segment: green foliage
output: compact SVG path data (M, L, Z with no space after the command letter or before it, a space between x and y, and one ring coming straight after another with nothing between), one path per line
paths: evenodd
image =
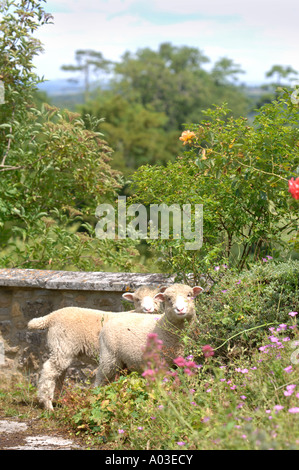
M135 54L128 52L123 55L120 62L114 64L110 81L103 87L90 94L90 99L80 109L83 116L87 113L97 117L106 117L101 127L115 151L111 165L129 175L142 164L163 164L172 160L179 153L179 144L176 133L182 128L182 122L197 121L202 115L202 110L213 103L220 104L223 100L227 101L236 116L247 112L248 102L241 86L237 84L237 75L243 71L229 59L223 58L217 62L211 72L207 72L202 66L210 60L199 50L191 47L177 47L167 43L162 43L157 52L147 48L138 50ZM97 70L101 73L101 67Z
M83 121L78 114L47 105L35 106L36 87L40 80L33 71L32 59L41 51L41 43L32 36L38 28L53 18L42 9L42 1L2 1L1 8L2 17L0 25L0 63L1 77L5 86L5 103L1 104L0 131L0 172L1 182L0 205L0 265L7 267L70 269L82 269L91 270L100 265L110 270L116 267L131 270L136 251L132 242L128 239L118 242L97 240L94 235L95 211L98 204L113 200L122 183L120 174L111 168L110 163L112 151L99 131L101 120L88 116Z
M177 140L177 133L173 131L166 132L163 128L168 119L164 113L155 111L150 107L145 107L140 104L135 102L131 102L122 95L101 91L94 100L80 108L83 116L87 114L97 117L105 116L105 120L101 125L101 129L110 143L114 150L113 157L111 161L112 166L120 170L126 175L130 175L139 166L147 163L152 164L164 164L174 156L179 150L179 146Z
M52 18L50 14L46 13L42 6L43 1L30 0L24 1L4 0L0 6L1 17L0 28L0 65L1 77L5 86L5 103L1 105L1 113L0 122L1 126L0 153L3 167L9 148L9 144L13 131L15 122L26 119L28 105L35 90L40 80L34 72L33 60L42 50L41 42L32 35L40 26L51 22Z
M299 310L299 262L295 260L277 264L269 258L265 258L261 263L254 266L250 269L238 274L222 266L215 273L215 283L205 295L200 296L198 304L198 315L199 323L192 335L195 344L212 344L213 348L218 348L217 355L236 358L242 351L251 354L252 349L261 341L265 329L257 327L272 324L287 323L290 319L287 313ZM231 341L225 342L229 337L234 337Z
M176 47L169 43L162 43L157 52L148 48L140 49L134 54L128 52L123 55L122 61L115 66L116 77L113 86L113 91L119 92L131 101L140 103L144 106L151 105L156 112L164 112L168 119L165 129L180 129L183 122L197 121L201 114L201 110L214 103L219 104L227 98L227 92L230 96L229 103L232 108L236 107L237 113L246 111L246 99L238 87L231 84L229 80L217 81L219 76L228 78L232 71L232 62L227 69L220 60L217 67L218 72L209 73L202 66L210 60L198 49L186 46ZM235 69L234 73L239 73L239 69ZM234 89L234 95L229 92Z
M269 331L266 327L256 347L251 349L252 354L250 358L240 354L228 363L224 363L214 356L204 359L197 363L189 359L180 358L177 368L167 372L152 365L150 379L136 375L121 376L118 380L104 387L96 388L89 392L85 390L67 390L61 399L62 408L56 408L56 419L62 423L68 423L77 432L96 442L105 442L108 449L138 450L151 449L159 450L186 449L194 450L219 449L296 449L298 445L298 431L296 425L296 415L298 411L298 372L295 363L289 362L294 355L294 340L298 340L298 331L289 319L284 325L277 326ZM269 334L273 341L269 341Z
M298 117L298 108L290 105L289 96L262 107L254 120L253 125L249 126L246 118L230 118L226 106L216 107L205 112L206 118L198 125L188 125L189 129L193 132L189 141L185 141L186 149L183 155L177 158L175 162L169 162L166 167L144 166L138 169L133 176L133 201L148 205L165 203L169 206L174 203L181 204L203 204L203 248L194 252L185 250L186 241L183 236L180 240L150 240L151 245L162 252L162 261L166 269L180 274L192 272L196 281L201 272L207 272L212 264L225 260L241 269L247 264L250 259L257 260L268 254L277 255L283 249L290 250L294 245L294 239L298 226L298 205L288 192L288 180L298 172L299 164L298 148L299 142Z
M94 270L109 271L119 270L129 272L136 270L143 271L144 267L139 264L139 254L135 242L129 239L119 240L99 239L95 237L93 226L84 220L84 214L75 211L64 214L56 209L47 213L38 213L35 218L31 215L27 216L23 213L19 214L22 225L12 225L11 230L13 235L6 241L5 246L0 256L0 266L11 268L17 267L37 269L72 270L90 271Z

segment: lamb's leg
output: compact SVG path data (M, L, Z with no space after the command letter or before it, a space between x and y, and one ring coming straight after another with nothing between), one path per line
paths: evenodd
M69 366L71 362L71 358L63 358L63 360L56 358L50 357L44 364L41 373L38 385L38 397L40 401L48 411L53 411L53 406L52 401L53 401L56 384L58 383L58 388L60 385L62 386L61 378L64 377L66 370Z
M107 349L103 343L102 344L100 350L101 351L100 356L99 365L96 373L95 386L103 385L114 380L117 373L122 369L124 369L124 364L117 358Z
M112 367L108 367L103 364L100 363L100 364L97 370L94 385L95 387L103 385L114 380L116 373L116 368Z
M57 376L56 383L55 392L54 392L56 396L60 396L62 391L64 381L66 374L66 368L59 376L58 378Z

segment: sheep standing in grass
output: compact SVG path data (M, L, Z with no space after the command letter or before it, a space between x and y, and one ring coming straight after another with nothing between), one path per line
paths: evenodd
M169 365L172 365L173 359L182 354L183 347L179 340L180 333L186 326L186 322L191 323L196 318L194 299L203 289L198 286L192 288L183 284L175 284L165 289L164 293L159 293L155 296L155 300L164 301L165 314L159 315L137 314L132 313L112 318L103 327L100 333L100 356L95 385L100 385L104 384L108 381L113 381L117 372L123 369L134 370L140 372L145 368L144 353L149 333L156 333L163 344L162 353L164 358Z
M48 329L47 336L47 343L49 351L49 358L43 365L40 376L38 386L38 396L40 401L47 410L53 410L52 402L55 392L60 393L62 388L67 369L71 364L75 358L82 358L86 362L96 364L98 359L99 351L99 333L104 324L111 318L120 316L124 314L123 312L111 312L75 307L66 307L53 312L43 317L32 319L28 324L28 330L39 329ZM123 294L123 297L134 302L135 309L131 312L153 312L157 310L158 302L154 300L154 297L160 289L147 286L142 286L133 293L129 293Z

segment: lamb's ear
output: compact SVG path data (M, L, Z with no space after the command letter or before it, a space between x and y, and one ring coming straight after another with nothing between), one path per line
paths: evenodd
M195 297L200 294L203 290L203 288L199 286L195 286L194 288L193 286L193 294Z
M134 302L134 294L132 293L126 293L122 294L122 297L126 300L130 302Z
M154 296L154 300L156 300L160 302L163 302L165 299L165 297L163 293L161 292L160 292Z
M159 288L159 292L162 293L166 290L168 286L162 286Z

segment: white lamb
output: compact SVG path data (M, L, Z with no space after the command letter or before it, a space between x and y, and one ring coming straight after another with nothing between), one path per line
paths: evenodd
M196 318L194 298L203 290L200 286L192 287L182 284L175 284L165 289L164 293L159 293L155 296L155 300L164 301L165 312L161 315L135 314L124 314L120 316L112 318L103 327L100 334L100 351L99 366L97 372L95 385L102 385L109 381L113 381L117 372L123 369L134 370L140 372L144 369L145 364L144 359L144 352L149 333L156 333L158 337L163 343L162 353L167 363L171 365L174 358L180 356L183 351L183 347L179 339L179 334L186 326L186 322L192 322Z
M125 312L109 312L84 308L74 307L66 307L53 312L43 317L35 318L28 322L28 330L39 329L48 329L47 336L47 343L49 351L49 358L43 365L38 384L38 398L47 410L53 410L53 400L55 391L60 394L62 388L67 369L71 364L75 358L79 357L90 363L97 364L99 352L99 344L98 340L100 331L104 324L113 316L121 316ZM156 311L159 303L153 298L160 289L148 286L142 286L133 293L129 293L123 294L124 298L134 302L135 310L130 312L152 312ZM125 314L131 314L129 311Z

